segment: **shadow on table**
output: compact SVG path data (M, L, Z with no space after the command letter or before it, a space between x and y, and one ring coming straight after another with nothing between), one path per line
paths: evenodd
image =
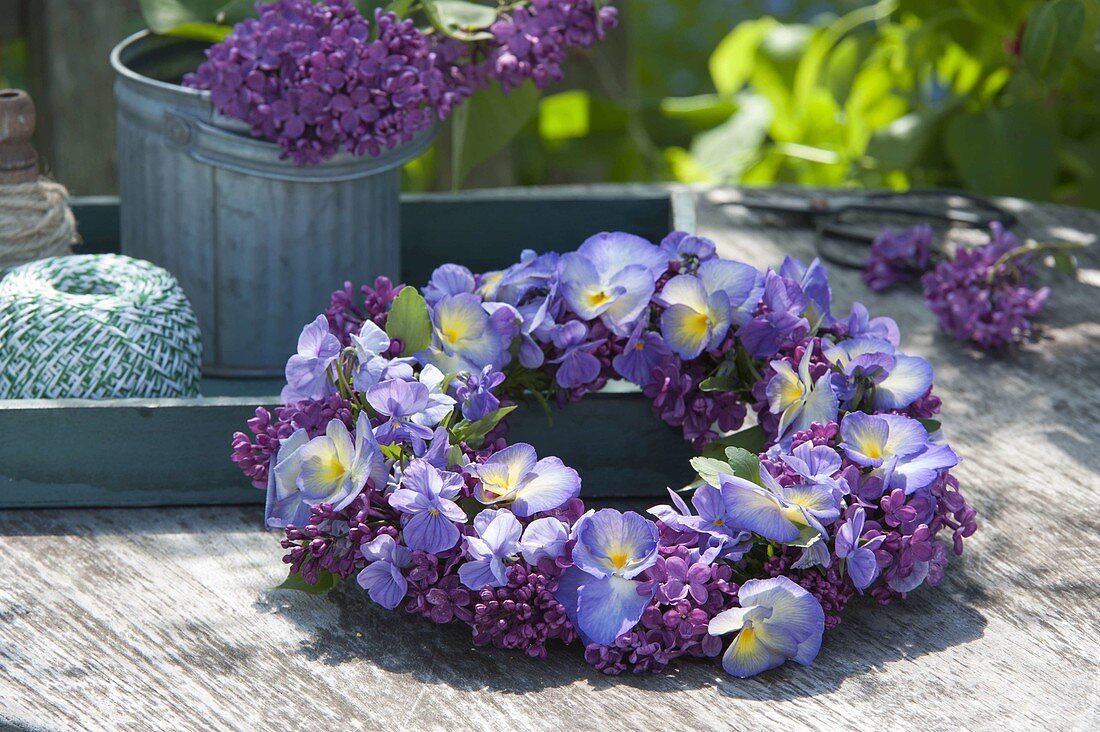
M868 599L857 601L847 614L843 625L827 635L819 658L810 668L791 664L753 679L739 680L726 676L715 659L685 659L658 675L607 677L585 664L577 647L553 646L545 660L529 659L517 653L489 647L474 648L466 625L435 625L419 617L381 610L350 582L324 598L294 595L261 597L256 604L263 609L278 601L283 617L300 627L311 640L302 643L299 652L311 661L334 665L364 660L392 673L410 676L418 684L444 684L462 690L525 693L566 686L583 679L596 691L618 686L658 692L713 687L722 695L758 699L789 699L815 695L838 688L845 680L902 660L908 660L980 639L988 623L972 603L983 604L983 592L961 575L936 588L924 588L909 601L882 608Z

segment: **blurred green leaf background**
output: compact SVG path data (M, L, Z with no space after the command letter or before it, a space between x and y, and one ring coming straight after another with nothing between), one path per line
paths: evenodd
M748 2L630 0L617 35L572 65L564 88L551 89L513 143L465 176L466 185L529 184L593 181L650 181L906 188L943 186L1100 208L1100 51L1097 46L1100 0L886 0L882 2ZM446 186L445 164L435 154L409 168L407 185L420 191Z
M572 59L563 82L540 95L526 86L505 97L495 90L482 94L452 118L434 149L405 168L405 189L417 191L493 186L597 182L670 181L758 185L781 184L886 188L950 187L1100 208L1100 48L1100 0L824 0L619 0L622 24L601 45ZM35 69L28 69L27 38L0 33L0 84L22 86ZM137 2L128 0L138 25Z

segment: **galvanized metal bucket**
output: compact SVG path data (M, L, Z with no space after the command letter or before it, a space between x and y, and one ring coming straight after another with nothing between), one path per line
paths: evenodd
M303 326L326 307L330 293L346 281L369 282L378 275L397 276L400 271L399 214L400 166L428 149L435 135L434 128L375 158L340 155L320 165L303 167L279 158L279 146L251 137L243 123L217 115L206 92L185 88L174 82L201 62L203 45L141 32L121 41L110 54L117 76L114 89L117 104L122 253L156 263L174 274L192 302L203 336L203 373L226 376L263 376L280 374Z

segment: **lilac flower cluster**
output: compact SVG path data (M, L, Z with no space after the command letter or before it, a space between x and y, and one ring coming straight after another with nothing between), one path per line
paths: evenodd
M268 490L265 525L284 530L285 562L303 581L323 587L352 576L373 602L442 623L465 622L476 645L491 645L543 659L553 643L582 643L586 661L606 674L659 672L678 659L717 657L732 676L749 677L790 661L809 664L854 597L865 594L884 604L943 578L949 549L958 555L978 524L950 471L960 460L931 416L938 411L929 362L902 351L898 326L856 304L845 318L832 315L829 283L821 264L791 260L768 272L717 257L713 242L677 232L658 245L625 233L601 233L565 255L525 253L505 270L476 274L456 264L438 268L420 297L400 301L423 312L387 318L399 288L380 280L357 301L350 284L335 294L329 312L307 325L287 366L286 404L273 416L262 410L234 440L234 458L252 481ZM613 379L633 381L652 402L656 414L707 453L691 461L699 480L644 515L608 509L585 511L578 472L529 444L506 441L507 415L525 392L565 405ZM758 425L741 429L751 404ZM737 446L752 441L765 445L756 454Z
M864 265L863 280L872 290L885 291L898 283L920 279L926 304L938 320L941 328L958 340L971 342L983 349L995 349L1022 342L1032 335L1032 318L1039 314L1049 294L1049 288L1036 289L1030 284L1035 274L1033 262L1035 252L1046 247L1023 245L1018 238L998 223L992 223L989 244L971 248L958 246L949 258L932 265L932 228L921 224L899 233L886 229L873 241L871 252Z
M983 349L994 349L1021 342L1031 335L1031 319L1038 315L1049 294L1049 287L1035 289L1031 284L1034 274L1030 254L1012 254L1021 249L1021 242L1013 235L995 223L991 243L975 248L957 248L952 259L940 263L922 278L925 301L939 321L941 327L957 340L973 342Z
M518 7L507 16L502 17L489 27L494 39L488 53L489 75L499 80L505 92L531 79L540 89L563 78L562 65L570 47L588 48L604 38L606 31L617 25L617 10L607 5L597 10L593 0L533 0L528 5Z
M920 224L899 232L886 228L872 241L871 252L864 264L863 281L873 290L881 292L901 282L914 281L928 269L931 260L933 237L932 227L926 224Z
M590 47L616 24L616 11L610 7L596 8L591 0L532 0L503 7L484 38L467 44L439 32L425 34L413 22L377 8L372 20L362 17L351 0L279 0L269 3L256 2L257 18L245 19L224 41L209 48L206 61L184 79L184 85L208 90L219 113L245 121L255 136L278 142L285 158L292 158L298 165L317 164L343 150L352 154L378 156L449 115L457 105L496 78L507 91L530 78L541 88L562 77L561 65L570 47Z

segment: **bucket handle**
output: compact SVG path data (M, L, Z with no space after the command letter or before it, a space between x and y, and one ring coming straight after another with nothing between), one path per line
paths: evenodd
M180 110L169 110L164 113L164 135L169 146L183 150L196 162L242 174L296 183L333 183L360 179L392 170L420 155L431 146L437 129L435 125L419 133L411 140L372 158L355 157L345 153L328 162L313 166L299 166L289 160L279 158L280 148L273 143L223 129Z

